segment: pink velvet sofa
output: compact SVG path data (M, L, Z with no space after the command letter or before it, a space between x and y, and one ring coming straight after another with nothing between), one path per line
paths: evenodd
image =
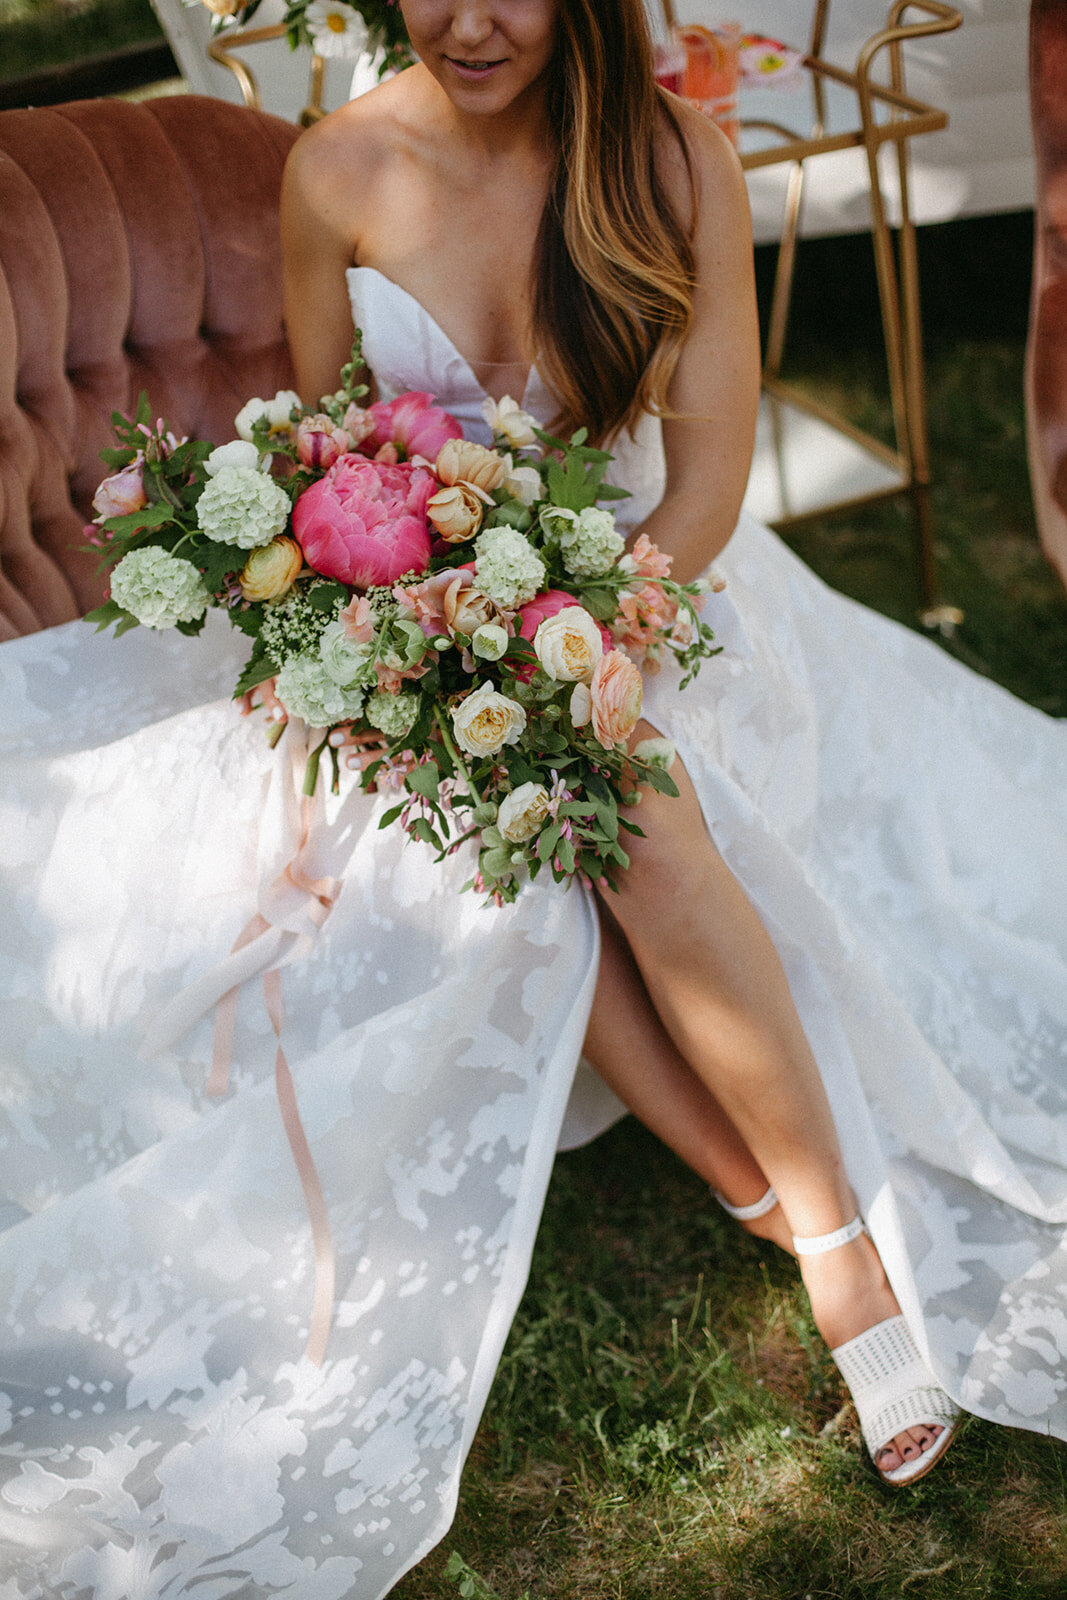
M79 551L94 489L105 471L98 451L112 442L110 412L132 408L143 388L153 409L179 431L223 441L233 437L233 416L246 399L292 385L291 365L283 328L278 201L283 162L299 130L275 117L204 97L182 96L140 104L103 100L0 113L0 640L75 618L101 598L94 557Z

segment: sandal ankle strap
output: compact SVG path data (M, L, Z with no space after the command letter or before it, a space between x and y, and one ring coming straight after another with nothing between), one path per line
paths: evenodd
M714 1197L725 1211L734 1219L741 1222L758 1219L769 1213L779 1202L773 1186L769 1186L764 1195L756 1201L748 1205L736 1206L732 1204L717 1190L712 1190Z
M855 1240L867 1230L862 1217L857 1214L849 1223L838 1229L821 1235L804 1238L794 1237L792 1241L795 1252L799 1256L819 1255L833 1250Z

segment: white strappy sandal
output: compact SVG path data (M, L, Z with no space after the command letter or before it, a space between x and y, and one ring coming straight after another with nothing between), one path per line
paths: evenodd
M765 1216L778 1205L778 1198L773 1186L769 1186L764 1195L749 1205L736 1206L731 1203L718 1191L713 1189L712 1193L714 1197L731 1218L740 1222L755 1220Z
M881 1480L897 1487L918 1481L942 1458L962 1422L962 1413L929 1372L903 1316L897 1315L878 1323L830 1351L855 1404L865 1443ZM943 1429L929 1449L889 1471L877 1467L876 1455L905 1429L938 1425ZM853 1241L866 1230L860 1216L833 1233L792 1240L798 1256L823 1254Z

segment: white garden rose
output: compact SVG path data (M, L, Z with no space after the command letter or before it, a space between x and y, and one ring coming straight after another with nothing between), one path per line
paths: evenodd
M534 636L533 647L542 669L554 681L589 683L603 654L603 641L599 626L591 615L580 605L569 605L540 623Z
M505 746L516 743L526 726L526 712L519 703L502 694L489 682L484 682L452 711L453 728L458 743L466 753L476 757L493 755Z
M244 467L254 469L260 467L260 459L257 447L247 439L241 438L214 448L204 462L206 473L212 478L228 467Z
M285 530L290 512L290 500L284 489L259 470L242 466L228 466L207 481L197 503L197 524L203 532L220 543L235 545L242 549L251 549L268 544Z
M496 825L503 837L513 844L527 841L539 832L549 812L550 799L548 791L542 784L527 782L507 795L500 804Z
M199 620L211 602L198 569L189 562L157 546L150 546L128 552L116 565L111 578L111 598L141 624L156 629L171 628L179 623Z

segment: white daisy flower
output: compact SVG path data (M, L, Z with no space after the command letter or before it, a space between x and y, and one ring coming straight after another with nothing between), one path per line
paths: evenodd
M326 58L355 60L363 54L367 44L368 30L364 19L354 7L339 0L312 0L305 13L306 22L317 54Z

